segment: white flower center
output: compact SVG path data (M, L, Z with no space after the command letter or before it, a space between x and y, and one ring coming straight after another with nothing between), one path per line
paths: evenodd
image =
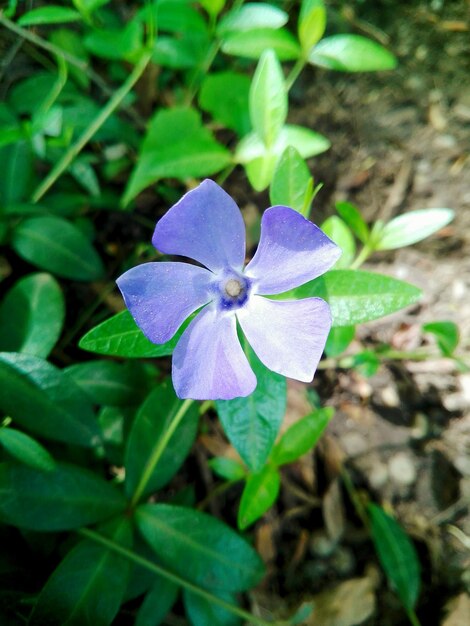
M227 294L231 297L238 297L241 293L243 291L243 287L240 281L236 280L238 279L229 279L225 285L225 290Z

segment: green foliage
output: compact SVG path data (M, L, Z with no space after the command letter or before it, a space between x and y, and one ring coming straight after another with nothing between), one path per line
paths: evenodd
M44 471L53 471L56 466L53 458L46 449L31 437L20 431L4 427L0 429L0 445L13 457L17 460L32 468Z
M279 472L275 466L266 465L263 469L248 476L241 498L238 514L238 527L243 530L249 526L266 512L276 500L280 489L280 476Z
M428 323L423 325L423 331L434 335L436 339L439 349L444 356L448 357L452 356L459 343L459 331L458 327L454 322L448 321L440 321Z
M387 70L395 69L397 63L396 58L385 48L373 41L362 36L349 34L341 34L325 38L312 48L308 56L309 62L314 65L333 70L351 72L363 72Z
M380 507L371 503L368 507L372 537L378 557L387 577L407 611L412 611L418 599L421 581L419 561L414 547L410 539L397 522Z
M307 165L296 148L292 146L288 146L283 153L276 166L270 186L270 198L272 205L285 205L291 207L306 217L308 217L310 211L310 207L315 191L313 187L313 179Z

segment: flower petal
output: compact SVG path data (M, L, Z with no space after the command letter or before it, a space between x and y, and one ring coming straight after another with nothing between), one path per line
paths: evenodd
M170 339L189 315L212 300L213 296L210 286L214 275L206 269L185 263L167 262L154 262L140 265L129 270L119 277L116 281L128 308L138 325L150 341L158 344L164 343Z
M241 347L236 331L236 319L234 315L222 315L213 307L207 307L197 315L184 332L174 351L172 375L174 387L178 397L205 400L228 399L249 395L256 388L256 378Z
M275 301L255 295L250 298L248 305L236 313L242 329L248 341L263 364L271 370L287 377L307 382L312 380L323 351L331 325L331 316L328 304L320 298L309 298L301 300L283 301Z
M185 256L196 260L215 272L228 267L239 270L243 267L245 255L245 229L241 212L232 198L218 185L207 178L196 188L185 194L158 222L152 240L153 245L163 253Z
M272 295L281 293L312 280L325 272L335 264L341 254L341 249L328 238L317 226L289 207L283 206L275 206L266 210L263 215L261 225L261 238L256 252L253 258L246 268L245 273L248 277L257 279L257 293L264 295Z

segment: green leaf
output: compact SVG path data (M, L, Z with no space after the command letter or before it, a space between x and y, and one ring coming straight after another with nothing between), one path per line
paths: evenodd
M250 396L226 400L216 401L216 408L224 430L227 436L251 471L258 471L263 467L270 453L284 415L286 407L286 378L265 368L250 349L250 361L257 379L257 386L255 390Z
M374 247L377 250L388 250L400 248L415 243L424 239L438 231L452 221L454 217L454 213L451 209L441 208L435 208L433 209L427 209L411 211L397 217L386 223L380 232L379 238Z
M286 24L288 20L288 14L284 11L270 4L260 2L256 3L252 2L238 8L229 12L221 19L217 29L219 36L222 36L232 32L240 32L251 31L255 29L276 29L280 28Z
M47 357L57 341L61 333L65 314L65 303L59 284L52 276L44 273L28 275L17 281L4 298L0 305L0 349L6 351L13 351L31 354L36 356Z
M137 613L134 626L159 626L169 612L176 601L179 589L176 584L163 577L155 576L156 581L152 587L147 593Z
M34 470L23 465L6 463L0 465L0 515L4 522L21 528L39 531L55 531L72 529L99 522L125 511L126 502L121 493L112 485L90 471L72 465L58 464L55 470L48 472Z
M326 25L326 12L324 4L322 0L302 0L298 26L298 34L302 49L305 55L309 52L314 45L318 43L325 31Z
M380 507L372 503L367 506L371 525L371 531L372 537L378 557L388 579L396 591L405 608L409 611L414 608L419 595L420 585L420 566L416 551L410 539L397 522Z
M176 107L168 110L159 110L150 122L147 134L143 142L137 165L132 174L123 198L123 204L127 205L140 191L162 178L177 178L182 180L191 177L200 177L209 175L219 171L228 165L231 160L230 152L215 140L210 132L203 126L199 113L192 109L184 107Z
M432 333L436 338L439 349L444 356L451 357L458 345L459 341L459 328L454 322L448 321L438 321L425 324L422 327L424 332Z
M330 331L325 347L325 352L328 357L336 357L342 354L351 343L355 336L355 326L333 326Z
M55 469L56 465L54 460L46 449L31 437L20 431L5 427L0 429L0 444L11 456L32 468L44 471L51 471Z
M170 382L166 381L151 392L140 408L133 423L126 450L125 462L126 470L125 491L130 498L142 479L151 466L153 454L160 448L175 415L181 407L182 401L176 397ZM197 403L192 403L186 412L182 421L168 440L158 462L147 479L146 488L142 495L147 495L167 484L185 460L191 448L197 433L199 414Z
M214 457L208 461L208 465L217 476L229 481L235 481L243 479L246 474L244 467L237 461L227 457Z
M354 259L356 251L356 247L354 238L350 229L342 219L336 216L330 216L321 226L321 228L329 238L340 247L342 251L342 255L334 267L338 269L348 268Z
M14 353L0 353L0 409L25 428L45 438L87 447L96 445L100 440L100 432L89 401L71 379L52 365L37 357Z
M210 45L210 39L207 32L206 31L186 31L179 37L161 35L156 39L152 56L152 61L156 64L177 69L188 69L202 65L208 53L208 49Z
M143 44L143 30L140 21L134 19L121 28L94 29L84 38L84 45L89 52L94 55L102 58L114 60L132 60L142 50Z
M115 406L123 406L137 404L142 401L149 387L144 369L139 362L129 362L122 364L111 361L98 360L72 365L64 370L94 403Z
M237 521L238 526L241 530L245 529L261 517L273 504L276 500L280 489L280 475L276 467L267 464L261 471L252 474L248 476L241 498Z
M318 297L325 299L330 305L334 326L349 326L358 324L382 317L416 302L421 297L421 291L411 284L386 276L375 273L356 270L333 270L316 279L280 296L274 296L275 299Z
M281 465L293 462L311 450L317 443L334 414L334 409L330 407L317 410L302 418L291 426L283 435L273 450L271 461L277 465Z
M3 207L21 201L30 193L33 176L33 157L31 145L29 141L16 141L18 142L0 147L0 170L2 174L0 177L0 205Z
M376 353L369 350L365 350L354 355L352 359L352 367L357 370L360 374L366 377L374 376L380 366L380 361Z
M27 218L15 229L12 240L12 246L19 256L37 266L60 276L76 280L91 281L102 279L104 275L104 269L101 259L87 238L76 226L64 219L53 216Z
M262 55L257 66L251 85L249 96L249 106L251 122L254 130L268 148L275 142L286 119L288 106L283 74L281 66L273 50L266 50Z
M261 560L253 548L233 530L212 516L186 507L163 504L145 504L136 510L136 522L139 529L162 563L186 579L207 589L236 592L248 589L256 585L264 575L264 567Z
M88 53L83 43L82 37L77 33L67 28L59 28L53 30L50 34L50 41L64 51L81 60L88 64L89 58ZM65 61L67 65L67 70L70 75L76 82L79 86L87 90L90 83L90 79L88 75L83 69Z
M222 51L227 54L253 59L259 59L265 50L270 49L274 50L279 60L284 61L297 59L300 55L300 47L294 36L288 31L284 29L275 30L273 29L254 29L252 30L229 33L224 36L222 44Z
M192 626L240 626L241 621L238 616L215 604L197 594L192 593L185 589L183 590L183 599L186 612ZM238 604L232 594L218 592L217 596L234 606Z
M310 198L313 185L313 180L307 165L298 152L294 147L288 146L284 151L276 166L271 183L270 190L270 200L273 205L282 205L289 206L305 216L308 212L310 207Z
M129 311L125 310L113 316L87 332L80 340L79 347L88 351L104 355L134 358L146 358L166 356L172 353L183 331L187 324L185 323L171 340L164 344L155 344L148 340L136 324Z
M215 17L221 12L225 5L226 0L200 0L201 6L213 17Z
M27 12L17 22L22 26L26 26L48 24L54 24L81 20L81 17L79 13L70 7L66 7L55 5L50 5L37 8Z
M78 543L65 557L50 577L38 598L29 623L33 626L47 625L53 626L109 626L117 614L127 586L130 569L130 560L90 540L85 540ZM130 520L123 518L108 524L102 533L129 550L132 545L132 530Z
M246 75L231 71L225 71L208 75L203 81L199 95L199 104L202 109L210 113L214 119L243 136L248 133L251 127L249 115L249 99L250 79Z
M335 207L340 216L358 238L363 244L369 239L370 231L359 210L356 206L348 202L336 202Z
M397 61L393 54L377 43L367 38L353 34L338 34L323 39L310 51L308 59L311 64L325 68L339 71L356 72L377 71L394 69L397 65Z

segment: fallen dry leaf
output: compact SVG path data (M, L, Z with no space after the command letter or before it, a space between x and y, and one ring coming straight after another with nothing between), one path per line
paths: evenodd
M374 613L375 609L374 583L369 577L351 579L342 583L331 589L321 593L313 597L314 607L314 612L307 622L308 626L353 626L361 624Z

